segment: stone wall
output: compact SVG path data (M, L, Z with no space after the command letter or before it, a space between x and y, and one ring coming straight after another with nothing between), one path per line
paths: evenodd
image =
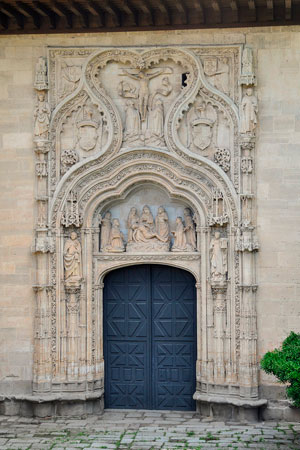
M279 345L291 330L300 332L299 267L300 179L299 175L300 153L300 117L299 113L300 95L299 67L300 59L300 27L226 30L205 30L162 32L36 36L9 36L0 38L0 130L1 209L0 242L1 249L0 342L0 394L31 393L33 346L34 293L31 286L35 283L35 259L31 252L35 219L35 196L34 155L32 141L34 98L33 86L35 67L38 56L46 56L47 46L123 46L248 44L253 48L257 77L257 92L259 107L256 154L257 200L257 231L260 244L257 261L257 277L258 349L260 358L266 351ZM276 398L281 391L271 378L262 373L260 380L262 387L262 395L268 398ZM267 386L275 386L271 391Z

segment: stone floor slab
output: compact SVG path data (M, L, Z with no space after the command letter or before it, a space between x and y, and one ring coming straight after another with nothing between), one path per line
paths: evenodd
M230 449L252 448L259 450L300 450L300 424L280 423L268 422L250 425L227 425L222 422L201 421L194 411L190 413L163 411L108 410L101 416L94 416L83 419L58 418L46 420L28 419L13 417L0 416L0 450L76 450L80 449L135 450L193 450L225 448Z

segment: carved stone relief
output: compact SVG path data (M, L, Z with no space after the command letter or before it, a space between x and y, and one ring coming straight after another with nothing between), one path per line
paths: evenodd
M228 63L228 57L215 57L211 56L209 57L204 57L203 62L204 72L210 83L219 90L229 96L230 90L230 67Z
M183 145L193 153L206 157L215 162L231 177L230 168L231 154L233 153L234 131L230 118L224 108L214 100L209 99L205 94L200 92L191 107L183 116L178 129L178 135Z
M107 143L108 133L107 119L101 107L91 102L90 98L83 94L81 101L77 102L76 107L69 112L62 124L61 128L59 144L60 152L60 171L62 175L68 171L74 164L96 153L100 153Z
M138 253L151 252L188 251L193 252L197 249L195 227L191 211L188 207L184 209L185 224L179 215L176 219L176 231L171 232L170 227L168 214L163 206L158 206L156 217L153 216L151 209L148 205L144 205L139 215L138 207L131 207L126 221L127 233L127 243L125 237L120 228L120 224L119 219L113 218L110 211L105 212L104 217L100 214L99 216L100 230L100 251L107 252L127 252L131 253L138 252ZM174 235L174 242L172 242L171 235Z
M82 264L81 249L81 245L77 237L77 232L71 232L70 237L66 241L64 247L64 255L63 253L65 276L65 284L68 286L79 286L82 279Z
M34 135L36 141L48 141L49 134L50 112L50 107L46 99L46 91L42 90L37 92L37 102L34 113L35 122L34 129Z
M244 134L248 134L253 135L255 131L257 123L257 101L256 97L253 93L253 89L251 87L247 87L241 103L241 119L240 132Z
M256 337L256 323L245 316L250 307L255 316L255 289L246 290L247 286L255 286L254 253L259 248L255 231L254 149L258 116L253 57L250 47L234 46L190 46L186 48L68 48L50 49L47 62L43 57L38 60L34 85L37 97L34 119L33 138L36 158L37 194L37 212L36 233L33 249L39 262L38 267L50 267L46 281L44 270L38 270L36 287L38 311L47 306L51 319L47 325L39 312L38 329L48 329L50 346L41 342L40 333L36 333L35 392L88 390L103 395L103 361L101 311L103 279L106 272L126 264L149 263L172 264L193 272L197 282L199 329L205 348L198 348L197 373L197 400L206 393L217 397L221 391L230 399L233 392L245 398L257 398Z
M220 232L215 232L214 236L210 243L210 251L211 273L211 278L212 282L223 282L226 280L227 270L227 254L228 240L225 238L221 238Z

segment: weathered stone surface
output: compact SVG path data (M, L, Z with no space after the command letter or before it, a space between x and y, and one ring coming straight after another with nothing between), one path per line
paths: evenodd
M187 449L208 448L237 448L278 449L299 448L300 443L298 426L286 422L278 424L267 422L254 426L250 425L244 426L233 426L215 422L212 426L202 422L198 419L197 423L191 418L191 414L180 413L180 417L183 421L186 429L181 431L177 426L170 427L169 420L179 416L170 411L161 412L159 424L143 426L145 412L134 412L134 417L129 413L125 413L122 420L117 415L120 428L118 432L107 430L104 424L104 420L113 425L115 421L112 414L105 412L102 418L63 422L59 420L42 421L37 425L14 418L10 420L2 416L0 420L0 436L0 445L0 449L25 449L29 448L40 449L106 449L160 449L183 448ZM136 427L136 431L132 432L128 421L128 417ZM36 422L32 418L30 422Z
M60 144L61 160L57 160L56 182L76 164L81 163L90 155L96 155L102 124L101 147L108 149L109 133L115 130L121 146L126 150L148 144L156 148L156 154L163 155L167 145L183 167L185 158L177 153L182 146L190 151L189 155L196 158L201 155L220 169L224 181L231 178L233 189L239 190L243 223L234 225L223 206L222 192L214 191L207 208L218 201L223 209L207 215L211 225L203 223L198 238L208 248L215 232L211 227L221 228L228 245L219 252L200 254L208 272L199 274L199 259L191 259L188 251L152 257L151 262L161 262L163 258L186 269L195 267L207 292L218 277L222 284L225 268L232 272L234 251L240 252L245 280L238 280L240 294L226 292L224 286L215 286L203 304L202 318L207 317L200 340L201 352L208 346L209 355L202 354L197 366L197 378L200 387L208 381L212 390L232 384L244 385L249 399L257 394L257 360L268 350L278 346L291 330L299 331L299 197L299 134L298 81L300 31L297 26L283 29L204 30L148 33L125 33L72 36L1 37L0 84L0 118L1 126L0 149L1 191L0 207L1 250L0 277L0 392L6 396L32 393L32 380L35 390L50 392L55 351L48 357L41 356L47 347L45 343L53 332L50 323L34 324L35 308L40 304L43 317L48 317L49 309L42 309L52 298L52 274L48 265L59 242L59 264L62 268L63 248L69 234L62 226L60 235L51 236L47 236L48 193L46 182L51 176L46 163L49 152L47 145L49 118L55 105L62 107L79 86L80 68L95 46L129 47L137 43L141 46L169 45L193 51L187 44L197 50L202 60L209 93L211 86L218 90L219 100L226 94L239 110L244 104L242 128L227 131L224 116L216 118L209 105L193 99L178 128L178 140L174 149L170 144L170 137L161 131L172 103L182 92L179 66L170 62L172 73L163 74L170 80L163 82L160 74L149 82L150 95L160 90L161 103L152 102L150 127L145 127L145 98L137 97L138 105L126 104L130 92L136 95L141 82L141 72L135 72L127 65L123 76L115 65L109 73L103 69L103 84L114 79L113 86L126 79L137 91L123 84L118 92L106 84L107 91L120 116L119 125L109 123L110 113L107 108L99 118L92 102L85 104L92 109L86 116L72 112L77 140L76 155L62 154L74 142L70 122L65 123ZM257 73L255 91L259 108L258 114L255 101L239 83L255 74L246 72L247 63L240 67L228 57L241 51L236 45L246 44L253 49L253 65ZM271 387L261 395L274 401L265 411L265 418L299 418L296 411L275 402L275 387L273 379L261 372L260 383ZM45 78L41 57L45 57L48 45L59 60L57 75L62 74L61 62L65 59L74 66L74 76L70 78L64 65L66 78L58 76L55 81ZM140 255L108 252L105 256L99 253L95 261L98 274L129 261L138 263L147 261ZM73 356L77 351L76 335L79 303L84 287L80 292L69 289L66 310L74 319L72 327L68 330ZM245 139L242 146L241 173L236 165L242 183L237 187L234 180L235 165L239 159L233 152L235 133L256 131L256 150ZM175 221L180 205L166 206L171 230L179 233L177 247L187 250L187 242ZM103 388L103 363L100 349L93 349L98 359L94 390ZM78 366L69 354L69 383L87 382L87 377L77 378ZM96 215L83 225L86 241L91 240L97 214L105 212L95 207ZM86 54L61 54L59 46L86 47ZM82 211L77 211L75 200L72 226L81 225ZM216 75L217 69L230 62L229 78ZM18 405L6 403L4 413L9 414L21 413ZM127 210L118 217L122 232L126 234ZM239 322L239 310L234 311L236 298L242 294L242 318ZM141 164L157 162L150 150ZM58 381L64 380L64 365L58 362ZM206 139L199 137L198 128L209 127ZM240 353L239 367L226 365L228 354L234 364ZM69 225L71 216L62 202L61 209ZM253 252L258 249L256 233L260 243L255 272ZM213 337L207 333L210 319L215 328ZM66 280L64 271L53 275L56 280ZM255 305L257 299L257 319L247 305ZM35 228L35 246L36 256L30 252ZM258 231L248 233L249 219ZM220 142L228 144L229 155L221 149ZM216 362L210 375L209 356ZM235 108L228 100L224 112ZM227 61L215 60L222 52ZM53 338L51 344L53 349L60 346ZM82 374L91 369L91 358ZM37 83L35 67L40 60ZM169 65L153 64L156 70ZM130 170L130 162L124 162L123 168ZM116 226L114 243L120 238ZM53 67L48 66L48 76L54 73ZM236 277L230 272L231 287ZM193 125L190 129L183 126L190 121ZM82 343L87 339L82 327ZM23 406L23 414L29 414L27 406ZM200 116L194 117L196 104ZM93 338L100 343L100 333ZM235 323L228 321L237 314ZM95 137L95 126L100 133ZM33 294L32 285L38 286ZM50 82L50 95L46 97ZM152 206L157 210L159 203Z

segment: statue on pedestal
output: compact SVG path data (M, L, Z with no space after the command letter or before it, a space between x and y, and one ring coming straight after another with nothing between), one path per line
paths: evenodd
M211 280L215 282L223 282L226 280L227 268L227 245L228 241L227 238L221 238L220 232L215 232L214 236L210 244L210 252L211 274Z
M79 285L80 281L82 278L82 273L81 250L81 245L77 237L77 232L72 232L69 239L65 242L63 257L64 261L65 277L65 283L69 285Z

